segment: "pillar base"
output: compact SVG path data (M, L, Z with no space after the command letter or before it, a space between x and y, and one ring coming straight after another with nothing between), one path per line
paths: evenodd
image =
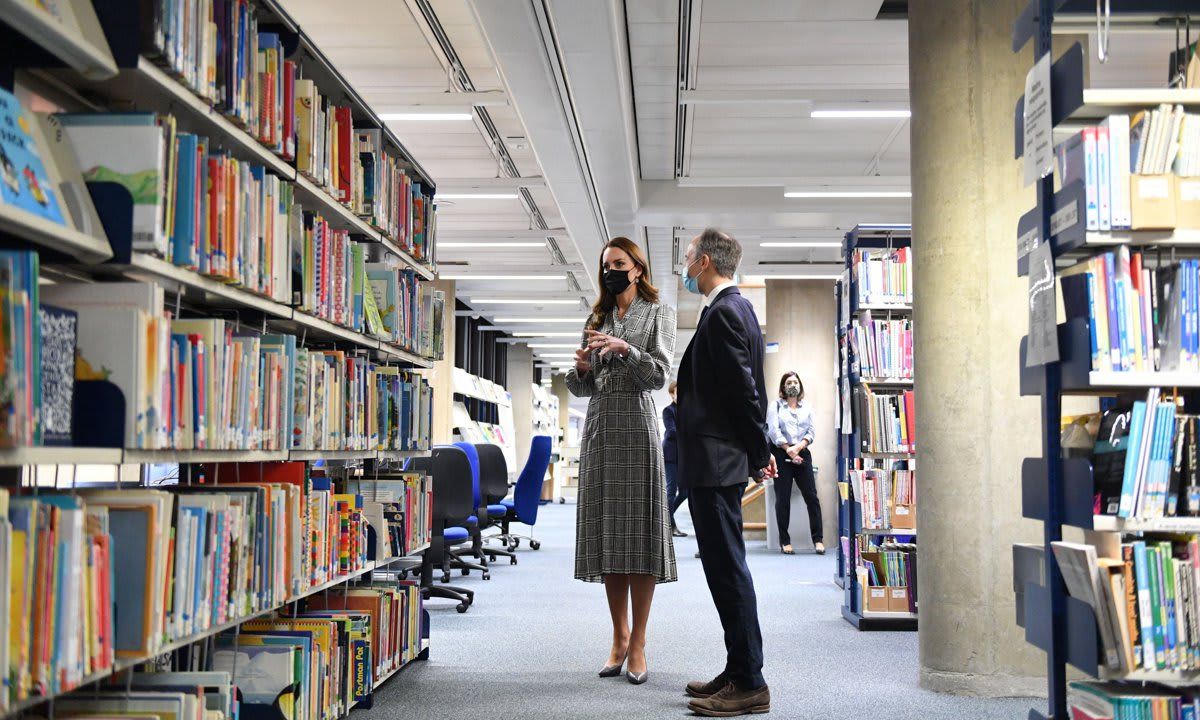
M988 674L970 673L936 670L922 667L920 671L920 686L924 689L947 694L993 698L1018 697L1045 698L1047 691L1045 676L1031 677L1002 674Z

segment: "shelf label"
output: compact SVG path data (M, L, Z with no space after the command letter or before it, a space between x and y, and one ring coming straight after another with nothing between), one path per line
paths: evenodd
M1029 325L1028 332L1026 366L1031 367L1059 361L1059 352L1057 337L1055 307L1055 287L1056 281L1050 243L1041 243L1030 253L1029 260L1028 289Z
M1051 236L1056 237L1065 230L1069 229L1077 224L1079 219L1077 202L1073 201L1066 206L1053 213L1051 217Z
M1035 224L1035 227L1020 235L1017 241L1017 246L1018 260L1024 257L1034 250L1040 244L1039 229Z
M1024 172L1024 184L1027 186L1052 173L1054 159L1052 139L1051 89L1050 73L1051 69L1050 54L1048 53L1041 57L1027 75L1025 84L1024 123L1024 150L1023 154Z

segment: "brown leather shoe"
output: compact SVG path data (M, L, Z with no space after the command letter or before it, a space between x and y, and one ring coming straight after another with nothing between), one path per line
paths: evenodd
M706 682L698 681L691 681L686 685L685 693L689 696L695 698L707 698L719 692L729 682L723 672L711 680Z
M770 712L770 692L767 686L751 690L740 690L732 683L727 683L724 688L709 697L690 701L688 707L698 715L712 717L729 717Z

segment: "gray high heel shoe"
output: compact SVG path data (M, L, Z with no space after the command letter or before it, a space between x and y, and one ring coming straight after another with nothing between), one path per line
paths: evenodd
M639 673L635 673L631 671L626 671L626 677L629 683L635 685L639 685L645 683L648 678L648 670Z
M603 667L601 671L598 672L599 677L604 678L615 677L620 675L625 662L624 657L619 663Z

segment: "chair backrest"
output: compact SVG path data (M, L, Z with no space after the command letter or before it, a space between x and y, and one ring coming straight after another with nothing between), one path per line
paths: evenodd
M481 504L480 471L479 458L474 444L463 441L452 444L464 452L470 461L472 476L473 508L479 508Z
M479 459L480 477L480 488L483 501L481 505L497 503L507 495L509 490L507 462L502 449L496 444L476 444L475 448Z
M432 518L435 522L442 521L450 525L463 523L473 512L471 482L472 469L467 454L460 448L450 445L435 446L432 451L433 504Z
M514 494L514 509L520 522L530 525L535 524L542 488L551 457L551 438L547 435L535 435L532 440L530 455L516 483Z

